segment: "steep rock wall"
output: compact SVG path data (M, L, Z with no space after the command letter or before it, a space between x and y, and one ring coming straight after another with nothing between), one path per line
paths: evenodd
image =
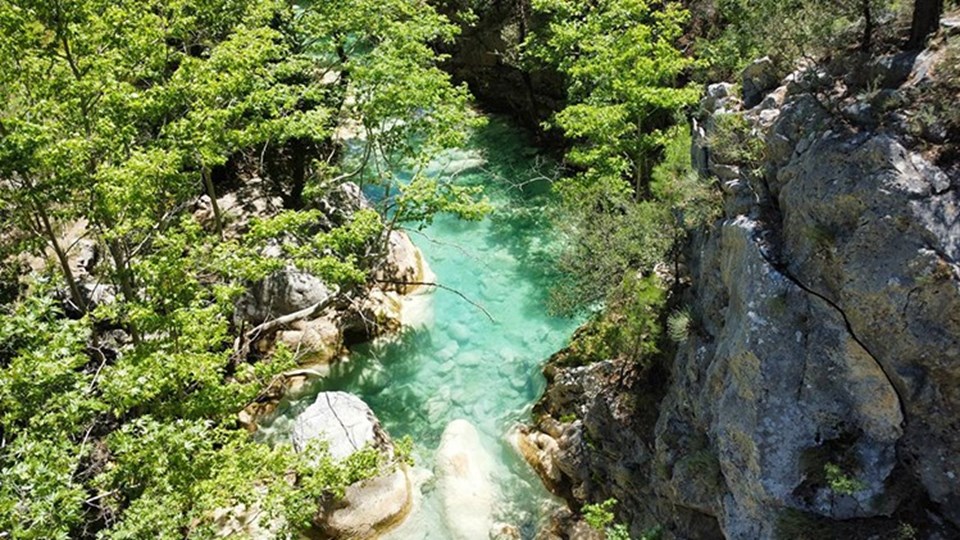
M703 175L722 184L726 212L711 230L695 234L688 263L693 286L688 293L694 322L690 335L679 348L651 422L629 414L602 426L587 413L565 424L558 420L576 401L582 414L626 392L658 391L647 383L628 390L600 380L572 398L557 399L558 384L606 368L550 368L552 385L540 405L539 429L558 440L554 460L565 475L552 486L575 504L625 496L619 512L637 535L652 523L663 524L669 536L684 538L782 538L814 536L889 537L913 529L923 538L954 537L960 524L960 264L960 178L941 162L938 166L902 132L902 112L877 118L854 92L837 92L845 83L843 74L812 68L791 76L777 89L743 84L761 94L746 111L730 85L711 86L694 136L694 160ZM936 54L872 63L892 96L936 73ZM592 470L613 471L624 450L637 447L635 466L600 482L584 480L584 462ZM588 445L570 436L578 430L594 434ZM638 487L622 496L610 484ZM763 141L752 152L742 137ZM734 138L730 126L741 126L743 132ZM861 122L865 109L873 121Z

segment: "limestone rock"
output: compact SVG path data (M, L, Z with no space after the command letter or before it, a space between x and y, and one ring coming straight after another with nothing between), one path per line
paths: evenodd
M316 526L330 537L348 539L368 539L401 522L409 512L412 502L412 491L407 469L404 465L375 477L349 486L343 499L323 506L318 514ZM393 444L370 408L359 397L343 392L321 392L313 403L295 418L291 438L296 451L303 451L313 439L327 440L329 453L336 459L343 459L366 447L375 448L389 457L393 456Z
M270 275L255 284L237 302L236 316L252 324L257 324L269 319L295 312L327 299L333 293L320 278L293 268L286 268Z
M320 519L321 528L334 538L345 539L364 539L375 538L382 532L399 524L409 513L412 502L412 491L406 466L399 466L396 470L374 478L359 482L348 487L344 498L333 505L322 510Z
M284 344L291 351L297 353L301 365L327 364L345 353L342 330L336 313L329 311L317 318L308 320L302 320L291 323L288 329L277 332L275 342ZM269 343L270 348L275 343Z
M376 273L376 279L382 281L381 286L384 290L398 292L402 294L409 294L420 288L421 284L432 279L432 275L420 251L412 242L406 232L399 230L390 231L387 243L386 259Z
M495 499L494 489L490 479L491 469L491 459L482 445L475 427L465 420L453 420L444 430L436 456L436 469L437 487L440 491L444 514L451 537L456 540L487 539L494 526L493 514Z
M343 459L368 445L380 449L389 449L393 447L373 412L360 398L345 392L322 392L317 395L315 402L298 415L294 422L291 440L296 451L303 451L311 440L319 438L329 443L328 451L334 459Z
M768 57L763 57L755 61L745 68L741 75L744 107L751 108L760 103L766 92L776 87L780 80L775 66L772 60Z
M523 537L519 529L514 525L503 523L496 523L490 533L489 539L494 540L521 540Z
M555 438L543 432L529 429L524 426L519 426L509 434L511 444L517 451L538 473L550 489L555 490L558 483L562 481L562 473L557 465L556 461L560 448Z
M758 164L717 163L709 150L713 126L710 103L694 128L694 162L703 177L723 180L724 214L710 229L696 233L686 256L692 287L685 300L694 313L693 330L662 368L616 380L621 367L615 359L579 367L554 359L546 370L548 387L536 410L539 430L557 441L561 494L575 505L618 497L618 515L637 535L650 523L661 523L673 538L775 539L783 518L798 514L840 536L856 528L858 538L888 537L902 519L920 519L924 538L945 538L960 535L960 434L955 423L960 414L960 186L955 163L920 152L894 123L874 123L867 103L843 102L852 115L840 118L824 108L821 97L809 93L843 85L828 71L811 67L772 90L772 63L759 61L744 72L745 107L763 104L741 113L765 145ZM923 53L912 63L897 55L873 67L886 85L936 77ZM557 419L573 414L577 420L561 424L559 437ZM726 100L718 87L707 100Z

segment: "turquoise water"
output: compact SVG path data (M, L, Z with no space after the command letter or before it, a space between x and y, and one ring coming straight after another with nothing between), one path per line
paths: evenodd
M529 418L529 410L545 388L541 371L544 360L566 344L578 321L550 316L544 304L551 280L550 271L551 233L541 208L548 187L544 181L529 181L538 176L536 153L524 144L522 135L496 119L479 131L468 148L443 155L430 165L432 173L462 182L483 184L496 210L481 222L466 222L443 216L421 231L409 231L412 240L420 248L440 284L458 291L471 302L450 291L436 288L426 300L426 323L403 334L399 339L368 344L353 349L350 360L335 366L331 375L315 385L314 390L343 390L355 393L369 404L393 438L409 435L415 441L414 458L419 468L430 470L443 428L454 419L466 419L478 429L484 449L494 458L492 480L497 497L496 520L517 527L525 538L532 537L552 502L540 482L505 439L510 427ZM411 518L388 538L450 538L441 515L439 494L428 481L423 487L424 496ZM282 405L283 416L289 419L313 401L314 391L293 402Z

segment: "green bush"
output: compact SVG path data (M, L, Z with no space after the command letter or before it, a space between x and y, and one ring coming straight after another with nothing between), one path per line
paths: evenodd
M828 485L832 491L838 494L845 495L852 495L863 490L865 486L861 480L855 478L842 470L841 467L833 463L828 463L824 465L824 472Z
M713 115L714 127L708 141L709 147L714 160L720 163L744 166L750 170L755 170L761 165L763 158L765 145L763 140L755 133L751 124L742 114L732 113Z

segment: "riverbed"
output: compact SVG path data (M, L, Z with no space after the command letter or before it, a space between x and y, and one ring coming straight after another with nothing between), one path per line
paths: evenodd
M429 173L451 181L483 186L495 210L485 219L473 223L442 215L421 230L409 226L410 238L419 247L441 287L410 301L407 307L415 324L393 340L381 340L353 348L349 361L337 364L329 377L315 384L311 391L291 403L282 403L281 416L265 429L279 432L322 390L343 390L357 394L371 407L393 438L411 436L414 442L413 458L424 482L413 514L386 539L452 539L443 513L441 495L429 478L442 432L451 421L464 418L477 428L483 448L492 458L491 479L496 499L494 520L520 531L522 537L531 539L547 514L558 504L506 440L511 428L529 418L530 410L546 386L540 369L547 358L565 345L579 321L550 315L545 302L553 279L550 259L555 250L555 238L543 209L550 186L543 177L549 162L540 158L521 132L500 119L492 119L487 126L478 130L467 147L439 155L429 167Z

